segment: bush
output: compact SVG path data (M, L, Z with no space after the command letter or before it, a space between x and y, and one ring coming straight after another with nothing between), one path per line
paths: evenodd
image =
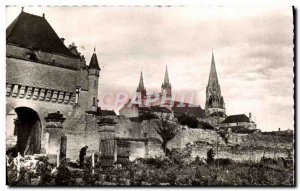
M57 174L55 178L55 181L56 185L62 186L66 186L70 184L69 183L71 179L71 173L69 169L65 166L61 165L63 166L59 166L57 170Z
M199 124L199 128L207 130L214 130L214 127L208 123L206 122L200 121Z
M198 128L198 120L194 117L189 116L185 114L182 115L178 117L178 121L181 125L185 125L191 128Z

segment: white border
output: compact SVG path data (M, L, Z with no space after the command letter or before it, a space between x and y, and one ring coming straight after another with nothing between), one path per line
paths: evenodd
M289 6L293 5L299 9L300 7L300 1L294 0L251 0L247 1L243 0L209 0L205 1L187 0L174 0L170 1L156 0L122 0L68 0L45 0L41 1L35 0L2 0L0 3L0 25L2 29L0 32L1 41L0 46L0 58L1 62L0 67L0 92L2 92L0 95L0 110L1 114L0 123L1 131L0 136L0 140L2 140L2 144L0 144L0 154L1 158L0 167L2 175L0 179L0 190L14 190L17 188L9 188L6 186L5 173L6 169L5 164L5 109L5 43L5 31L6 27L5 22L6 15L5 14L5 5L19 5L17 6L26 5L31 5L35 6L40 5L65 5L70 6L75 5L79 6L84 5L116 5L114 6L122 5L126 5L130 6L137 5L143 6L144 5L170 5L174 6L179 5L201 5L205 6L210 5L214 6L218 5L231 6L253 6L255 5L272 7L273 6ZM44 190L48 190L52 188L41 187L39 188L28 188L26 189ZM187 188L157 188L160 189L165 189L169 190L178 189L187 189ZM219 190L219 188L212 188L203 188L206 189L215 190ZM105 190L111 190L114 188L99 188ZM144 188L134 188L137 189L150 190L146 187ZM297 171L299 174L299 165L297 162ZM129 189L134 189L132 188L121 188L122 190ZM291 190L291 188L284 188L284 190ZM299 82L297 82L297 88L299 88ZM252 188L245 188L247 190L254 189ZM80 188L80 190L84 190L87 188ZM299 77L299 67L298 69L298 79ZM299 135L299 130L296 130L298 135ZM255 189L263 189L265 188L253 188ZM233 189L231 188L221 188L224 189ZM300 97L298 93L298 102ZM299 120L299 111L297 117ZM297 184L299 184L299 180L297 180ZM298 39L299 37L299 30L298 32ZM204 189L202 188L195 188L198 189ZM297 20L297 26L299 23ZM298 54L299 48L297 52ZM57 188L60 190L61 188ZM299 11L298 16L299 18Z

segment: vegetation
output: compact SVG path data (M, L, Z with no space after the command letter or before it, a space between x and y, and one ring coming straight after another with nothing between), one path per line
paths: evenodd
M189 127L190 128L198 128L205 129L214 130L214 127L208 123L202 121L198 121L197 118L190 116L186 114L184 114L178 117L178 121L180 125L185 125Z
M131 121L136 122L141 122L145 120L157 119L160 118L156 115L152 113L148 112L145 112L141 113L138 117L134 117L128 119Z
M8 185L13 186L37 185L50 186L92 186L131 185L133 186L142 185L146 186L155 185L207 186L229 186L238 185L269 186L294 185L293 179L293 165L282 166L277 160L269 160L265 159L261 162L257 163L242 162L244 163L234 162L228 159L214 159L214 157L209 157L209 151L206 161L197 157L192 161L185 160L190 157L191 152L188 150L185 152L180 152L176 150L172 150L169 156L164 158L158 158L138 159L125 165L117 164L111 167L102 167L100 162L99 167L93 172L89 164L85 165L85 169L74 168L70 167L67 163L63 162L59 169L45 161L39 161L40 164L38 168L32 166L29 168L22 166L18 180L16 174L16 166L11 162L12 158L8 159L8 166L7 170L8 178Z
M161 136L162 140L162 147L163 151L167 154L167 145L168 141L169 141L174 138L179 131L179 127L177 125L176 121L172 120L170 116L169 115L165 116L162 115L155 121L157 125L156 128L157 133Z
M189 116L185 114L182 115L178 117L178 121L181 125L185 125L189 127L190 128L198 128L198 120L194 117Z

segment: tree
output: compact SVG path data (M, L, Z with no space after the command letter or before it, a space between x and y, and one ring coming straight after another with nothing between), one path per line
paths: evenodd
M157 133L161 136L162 140L162 148L165 154L167 154L166 151L167 143L172 139L175 137L179 130L177 123L173 119L172 120L170 115L165 115L161 114L161 116L159 116L157 120L155 120L157 125L156 128Z
M183 115L179 116L178 121L181 125L186 125L191 128L197 128L198 126L198 120L194 117L189 116L185 114L181 114Z

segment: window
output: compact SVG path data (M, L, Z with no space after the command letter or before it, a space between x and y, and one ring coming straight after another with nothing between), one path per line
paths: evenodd
M93 97L93 106L96 106L96 99L97 98Z
M94 88L98 87L97 86L97 80L94 80Z

